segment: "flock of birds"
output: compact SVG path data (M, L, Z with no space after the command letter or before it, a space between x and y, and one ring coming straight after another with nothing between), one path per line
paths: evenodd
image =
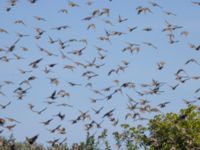
M167 81L160 81L151 76L150 82L144 83L137 83L134 78L127 75L130 71L133 63L135 63L134 58L147 49L156 55L161 50L157 44L144 40L139 43L132 42L137 31L144 35L155 31L150 25L141 29L139 26L126 23L133 18L124 17L118 10L117 19L112 16L113 8L112 3L122 3L118 0L102 0L103 5L105 3L107 7L101 8L94 8L95 1L91 0L85 0L79 4L78 0L68 0L65 7L54 12L56 15L64 17L62 21L66 18L79 21L77 27L70 26L70 21L63 26L55 17L56 26L49 27L50 20L42 16L32 16L36 26L27 24L25 20L20 19L12 20L12 25L20 28L24 28L30 33L18 32L13 33L13 29L0 26L0 38L9 37L11 42L6 45L7 41L0 43L0 65L3 66L0 79L0 135L5 135L14 134L24 124L28 125L31 120L21 119L34 114L37 119L37 123L43 130L47 131L52 139L46 141L51 145L61 145L67 141L67 136L69 132L74 132L70 128L80 123L86 131L95 133L104 128L108 127L108 124L116 128L126 121L132 124L138 123L151 119L147 116L151 113L156 114L163 113L164 108L172 103L171 100L151 102L156 96L160 97L169 91L175 92L179 87L191 88L190 84L186 85L186 82L193 82L198 83L200 79L200 74L192 74L184 68L190 65L200 70L200 60L193 58L186 59L184 64L174 72L167 75L169 77L173 76L173 85ZM192 42L184 43L190 35L189 31L185 30L183 26L172 23L164 17L178 18L177 14L170 11L165 11L168 9L153 0L146 0L144 5L137 6L131 11L139 17L142 16L148 18L149 15L155 15L154 11L159 11L163 16L164 28L158 33L165 35L165 39L166 45L172 46L178 44L186 45L189 50L188 55L192 50L199 56L200 45ZM26 3L26 8L37 6L42 0L9 0L3 12L9 15L13 11L23 3ZM199 105L200 97L200 87L195 89L193 100L183 99L183 103ZM162 60L154 64L155 72L159 75L164 70L174 66L167 66L166 62ZM78 12L81 7L87 7L90 14L81 18L70 17L72 11ZM37 133L25 136L26 141L31 145L35 143L42 133ZM82 28L84 26L86 33L91 34L90 38L80 38L77 34ZM13 80L4 79L9 75L3 72L9 68L12 65L12 74ZM124 41L125 36L129 37L123 48L114 40ZM89 95L88 100L76 99L72 96L77 96L84 97L84 94ZM189 3L195 7L200 7L200 2L193 1ZM67 32L72 32L72 37L68 37ZM117 114L123 114L125 118L120 118ZM121 27L126 27L126 31L121 31ZM31 100L32 99L29 95L34 96L35 101ZM115 52L109 49L114 49L119 52ZM149 73L144 70L147 77ZM102 84L102 89L97 86ZM34 48L28 46L34 44ZM119 105L116 99L120 99ZM16 113L25 111L20 113L21 117ZM99 27L103 30L98 32ZM115 53L120 54L115 57ZM124 75L124 79L119 78ZM63 37L64 32L67 36ZM78 39L73 37L77 35ZM94 43L95 39L98 44ZM116 59L120 58L120 62ZM77 132L75 136L79 136ZM18 105L15 110L15 105Z

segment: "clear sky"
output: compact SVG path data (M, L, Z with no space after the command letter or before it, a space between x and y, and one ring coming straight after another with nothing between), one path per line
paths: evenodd
M194 92L200 87L199 80L195 80L191 77L200 76L200 50L195 50L199 45L200 34L199 32L200 22L199 18L200 14L200 6L196 5L189 0L154 0L150 1L146 0L91 0L92 4L88 5L86 0L73 0L73 2L79 5L74 7L69 6L70 1L64 0L39 0L32 4L26 0L17 0L16 5L12 7L10 11L5 10L10 5L8 0L0 0L0 30L5 29L8 33L0 32L0 66L1 70L0 77L0 92L5 94L0 94L0 104L4 105L11 102L5 109L0 109L0 118L6 119L6 117L14 118L22 123L9 122L7 119L5 124L0 130L3 129L2 135L8 137L13 133L17 140L22 141L26 136L30 137L39 133L38 142L46 144L46 141L58 138L61 140L67 137L70 144L84 139L85 134L84 129L84 125L94 120L97 122L103 121L101 129L93 128L90 131L97 134L105 128L110 129L110 133L119 129L120 124L125 123L129 123L133 125L144 124L144 121L136 121L130 118L125 121L125 115L130 112L127 108L128 100L127 94L133 98L136 102L141 102L141 98L150 101L149 105L153 108L158 108L163 112L177 112L180 108L187 107L183 100L184 99L191 101L196 100L200 92ZM164 91L159 94L145 94L141 96L136 92L150 91L153 87L149 86L145 88L140 84L151 84L153 79L163 83L159 90ZM72 125L70 120L77 118L80 114L79 110L84 112L89 110L88 114L91 116L91 120L80 121L76 124ZM108 118L101 118L104 114L114 108L113 117L120 122L114 127ZM139 44L140 52L121 51L128 46L127 42ZM52 129L60 124L66 129L66 134L50 133L47 129ZM135 111L140 113L141 117L151 118L157 113L140 112L139 108L144 107L139 103ZM17 97L17 92L13 92L20 87L24 89L30 88L20 101ZM66 48L61 49L59 43L49 44L49 37L56 40L66 41ZM114 72L108 76L108 72L112 69L116 69L120 66L125 66L124 61L130 62L124 71ZM179 69L183 69L179 75L188 80L184 84L177 80L175 75ZM86 65L94 60L97 66L103 64L101 67L89 66L85 68L74 62L80 62ZM92 75L97 75L88 80L87 78L81 75L87 71L93 71ZM122 89L122 94L119 92L115 93L110 100L103 99L114 91L120 88ZM127 82L134 83L135 88L121 88L120 86ZM163 32L162 30L167 27L167 22L176 29L171 32ZM138 15L136 8L139 7L151 9L145 14L143 11ZM33 68L28 64L41 58L37 68ZM44 31L40 38L36 39L37 33L34 28L39 28ZM71 53L75 50L79 50L85 48L82 55L78 56ZM71 94L63 98L58 93L61 89ZM51 118L54 120L47 126L43 126L40 122L47 120ZM57 78L59 81L59 85L51 84L49 78ZM98 51L95 47L99 47L105 50L99 52L107 57L100 59ZM157 105L167 101L171 102L164 108L160 109ZM29 81L30 85L21 82L28 79L28 78L35 75L36 79ZM164 67L158 71L157 63L162 61L165 62ZM54 116L60 112L66 116L62 121L57 117ZM55 90L57 99L53 100L47 99ZM97 116L91 108L98 109L102 107L104 108ZM4 126L16 124L12 131L8 131ZM82 19L90 17L95 10L99 10L88 22ZM104 10L104 8L108 8L111 13L107 16L106 14L100 15ZM40 51L39 46L55 55L49 56L44 51ZM71 65L75 67L72 71L63 67L66 65ZM45 67L50 68L52 72L47 74L43 71ZM102 100L91 104L91 98L96 98ZM62 103L66 103L74 107L56 106ZM82 86L70 86L67 81L79 84ZM110 42L100 40L99 37L105 37L109 38ZM153 7L150 2L155 2L162 7ZM55 30L56 27L66 26L70 26L65 29ZM72 59L62 59L61 52ZM39 115L35 111L41 110L46 107L48 108ZM109 92L102 91L102 89L112 86ZM42 17L46 21L34 19L34 16ZM176 90L172 90L169 85L174 86L179 84ZM44 101L56 101L56 103L49 105ZM21 38L18 37L16 33L28 35ZM154 44L155 48L144 44L145 42ZM30 71L24 74L20 73L19 69ZM33 111L29 109L28 104L34 105ZM95 30L91 28L87 29L88 25L96 26ZM25 25L15 22L22 19ZM190 58L197 61L190 61L186 66L185 64ZM114 25L107 24L103 21L108 20ZM172 43L169 43L169 33L172 37ZM8 50L16 42L14 50ZM119 16L126 21L118 22ZM120 80L119 86L113 81L115 80ZM102 95L95 93L94 90L99 90ZM128 29L133 27L137 28L131 32ZM91 82L93 87L84 86ZM80 40L87 39L87 45ZM195 48L191 48L188 44L194 44ZM62 9L66 9L67 13L60 12ZM12 84L6 84L5 81L12 81ZM52 68L47 65L56 63ZM173 15L168 15L164 12L171 12ZM121 35L114 35L115 32L123 34ZM70 39L77 39L73 42L69 42ZM28 48L28 50L24 52L23 47ZM17 59L16 55L22 57L22 59ZM4 62L7 57L9 62ZM109 32L107 37L105 31ZM195 104L199 104L198 99ZM152 31L144 31L150 29Z

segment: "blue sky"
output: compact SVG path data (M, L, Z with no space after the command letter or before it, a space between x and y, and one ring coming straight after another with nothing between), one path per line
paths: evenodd
M167 112L171 111L176 112L181 108L186 107L182 99L193 100L200 95L194 91L199 88L199 80L189 80L183 84L175 79L175 73L180 69L184 69L189 77L200 75L200 66L194 63L184 65L186 61L192 58L199 61L200 56L199 52L189 47L190 42L198 47L200 38L199 29L200 23L199 19L200 11L199 6L195 5L189 0L174 0L162 1L158 0L152 1L157 3L163 8L153 7L148 0L114 0L110 2L107 0L94 0L92 5L87 5L85 0L73 0L80 7L70 7L67 0L54 1L40 0L33 4L23 0L19 0L16 5L8 12L4 9L10 4L5 0L0 1L0 20L1 18L0 28L8 31L8 34L4 33L0 33L0 47L6 51L0 51L0 57L15 58L14 53L24 58L20 60L12 59L8 62L0 61L1 74L0 79L0 84L4 86L0 89L6 96L0 95L0 104L5 104L11 101L11 104L5 109L0 109L0 118L12 117L21 122L10 132L5 128L2 134L7 137L13 133L17 140L24 140L26 136L30 137L40 132L38 142L44 143L57 137L63 138L67 137L69 143L78 142L84 138L84 124L91 122L88 120L80 122L72 126L70 121L79 115L79 110L85 111L89 110L92 119L98 122L102 121L102 115L113 108L116 108L113 116L119 120L119 124L113 127L110 121L106 118L103 123L103 128L108 128L111 132L119 129L120 124L125 123L136 125L143 122L135 121L131 119L124 120L125 113L128 113L127 107L128 101L127 94L137 101L141 99L145 99L149 100L152 107L156 107L160 102L170 101L166 108L162 108L162 112ZM123 95L117 94L113 95L112 99L108 101L104 100L96 103L91 103L90 98L98 98L102 99L104 97L94 93L90 88L84 86L90 81L93 85L92 89L99 90L110 86L114 86L113 90L119 87L112 81L116 79L120 80L120 85L126 82L132 82L136 85L135 89L123 89ZM164 83L160 90L164 92L159 95L148 95L140 96L135 92L146 90L139 86L143 83L151 83L153 79ZM22 100L18 100L15 93L12 92L21 85L19 84L31 76L37 76L36 80L31 81L31 88ZM70 93L70 97L60 98L56 99L56 104L48 105L44 103L54 90L58 91L62 89ZM80 42L72 42L62 51L57 43L53 44L48 43L48 36L58 40L67 41L74 38L78 41L82 39L87 39L88 45ZM183 26L173 32L177 43L171 44L168 41L167 33L162 31L166 26L166 21L173 25ZM91 15L93 11L98 9L102 12L103 8L110 8L110 16L103 15L95 17L89 21L83 21L82 19ZM107 75L110 70L122 64L123 59L131 63L125 71L118 74ZM75 65L76 61L84 63L90 62L96 57L96 64L106 64L98 69L94 67L86 69ZM110 42L101 41L97 38L105 35L105 30L110 32L117 31L126 33L120 36L114 36L110 37ZM140 45L140 49L139 53L121 52L127 46L127 42L132 43L136 43ZM66 128L67 135L51 134L46 130L56 127L59 124ZM29 36L21 38L13 52L7 52L7 47L11 46L18 38L16 32L29 35ZM28 109L28 103L35 105L34 110L40 110L47 107L49 108L39 116ZM142 14L138 15L136 9L139 6L147 7L151 9L152 13ZM81 75L86 71L94 71L98 76L89 80ZM80 49L86 46L82 56L77 56L67 53L73 50ZM103 48L107 52L100 52L106 56L105 60L100 60L95 46ZM43 72L44 68L53 62L57 64L48 75ZM39 27L45 31L40 39L35 39L36 32L34 28ZM43 58L38 68L34 69L29 66L30 62ZM49 56L39 50L38 46L50 51L58 56ZM46 120L53 117L52 123L46 127L42 126L39 122ZM57 77L60 82L58 86L51 84L48 78ZM66 114L64 121L60 121L57 117L53 116L59 112ZM71 27L60 31L51 29L62 25L67 25ZM162 60L166 63L162 70L158 70L156 64ZM74 106L73 108L67 107L58 107L55 105L64 102ZM97 108L104 107L100 115L95 115L91 108L99 109ZM72 65L77 68L73 71L63 69L63 65ZM59 50L60 50L73 60L62 59ZM81 86L70 87L67 81L69 81L81 84ZM157 50L144 44L144 42L152 42L157 48ZM30 70L34 71L23 75L17 69ZM118 18L119 14L123 18L127 18L128 20L118 24ZM150 118L156 113L144 113L140 116ZM175 85L179 83L181 85L174 91L167 85ZM91 29L87 30L87 26L92 23L96 25L96 30ZM38 21L32 16L40 16L46 19L46 21ZM14 24L15 20L23 20L26 25ZM180 34L185 30L190 34L186 38ZM69 13L57 13L61 9L67 9ZM176 16L170 15L166 15L164 11L174 12ZM113 26L104 23L103 20L110 20L113 24ZM4 85L6 80L12 81L14 85ZM128 27L134 27L138 27L132 32L128 32ZM142 29L151 27L153 31L147 32ZM22 51L20 47L27 47L29 51ZM97 130L94 128L91 132L99 132L104 129ZM103 92L106 97L111 93ZM12 125L13 123L7 122L6 125ZM23 88L27 88L26 84Z

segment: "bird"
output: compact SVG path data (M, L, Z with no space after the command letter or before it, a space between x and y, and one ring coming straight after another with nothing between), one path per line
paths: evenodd
M59 90L57 94L62 97L66 97L64 96L70 97L70 93L65 91L66 90Z
M53 40L52 37L49 36L49 41L47 41L51 44L55 44L54 43L58 42L58 40Z
M122 18L119 14L118 19L118 23L120 23L124 22L128 20L127 18Z
M55 105L58 106L65 106L63 107L67 106L71 108L74 106L66 103L62 103L60 104Z
M82 48L77 50L73 50L67 53L70 54L81 56L83 53L83 51L87 48L85 47Z
M47 110L47 107L44 108L38 111L33 110L33 112L38 113L36 114L40 115L45 111Z
M148 31L146 32L152 31L152 28L151 27L150 27L143 28L143 31Z
M54 100L57 98L57 96L56 98L57 93L55 89L54 92L47 98Z
M91 0L87 0L86 4L88 5L92 5L93 3L93 1Z
M87 30L91 29L95 30L96 29L96 25L93 23L91 24L89 24L87 28Z
M60 120L64 120L65 116L65 114L61 114L59 111L59 113L54 116L56 116L60 118Z
M152 47L155 49L158 49L156 46L149 42L142 42L146 45Z
M153 7L157 7L161 9L164 8L157 3L151 1L149 2Z
M161 108L167 107L165 106L171 102L167 101L159 104L157 105Z
M137 29L137 26L133 26L135 27L128 27L128 31L131 32Z
M5 123L6 122L5 119L1 118L0 119L0 126L3 126Z
M184 99L182 100L186 103L185 104L189 105L195 103L197 101L195 100L188 100Z
M94 10L92 13L92 17L94 17L99 16L100 12L100 10L98 9Z
M0 33L7 33L8 35L8 31L6 29L0 28Z
M194 63L198 65L200 65L198 61L193 58L190 59L185 62L185 66L186 65L193 62Z
M104 122L103 119L102 121L98 123L95 121L93 122L95 123L97 128L102 128L101 124Z
M61 26L60 26L52 28L52 30L59 30L57 31L63 30L71 27L67 25L63 25Z
M78 4L73 2L69 0L68 3L69 6L72 7L79 7L79 5Z
M168 11L163 11L163 13L169 16L176 16L176 14L172 12Z
M11 103L11 101L8 102L8 103L4 105L0 104L1 109L6 109Z
M111 26L115 26L114 25L112 22L112 21L105 19L101 20L106 24Z
M52 133L55 133L61 126L62 125L58 125L54 128L49 130L51 134Z
M49 125L52 120L53 122L53 119L49 119L40 123L43 124L45 126Z
M23 20L19 19L20 20L16 20L15 19L14 24L20 24L26 26L26 25Z
M47 78L49 79L51 84L56 84L54 85L58 86L60 82L58 79L59 78L54 77L52 78Z
M115 108L112 109L104 114L102 117L103 118L112 116L114 111L115 111Z
M178 84L177 84L173 86L169 85L169 88L170 86L172 90L174 90L180 85Z
M26 142L27 140L28 144L33 145L35 143L39 136L39 134L36 134L38 135L34 135L33 137L26 137Z
M33 68L38 68L38 64L43 60L43 58L39 58L41 59L38 59L30 63L29 66L31 66Z
M29 103L28 106L31 111L33 111L33 109L35 106Z
M59 13L63 13L67 14L68 12L68 10L66 9L61 9L57 12Z
M51 144L52 147L56 146L56 144L59 140L59 138L58 138L54 140L47 141L47 143Z
M92 16L88 16L84 18L83 17L82 21L88 21L92 19Z
M161 62L157 63L157 66L158 70L162 70L165 64L165 62L163 61L159 61Z
M138 15L142 13L146 14L147 13L152 13L151 9L147 7L140 6L139 5L136 9Z
M16 125L17 124L12 124L14 125L8 125L4 127L6 128L11 132Z
M199 6L200 6L200 2L196 2L192 1L192 4Z
M22 123L16 120L16 119L8 117L5 118L10 122L20 123Z
M12 45L8 47L8 52L13 52L16 46L16 45L20 40L21 39L17 39Z
M81 86L81 84L79 84L67 81L69 85L74 86Z
M37 2L39 0L27 0L32 4L33 4Z
M129 103L127 106L129 107L127 107L129 111L130 109L132 112L135 108L136 110L136 108L139 103L137 102L134 104L130 102Z
M195 94L196 93L200 92L200 88L199 88L195 90Z
M188 37L189 33L188 31L183 31L179 34L182 35L184 37Z
M54 72L50 70L52 69L50 69L46 67L45 67L43 71L46 75L47 74L51 72Z
M46 21L46 19L42 18L44 17L38 16L33 16L36 20L41 21Z
M93 108L91 109L96 113L94 114L99 114L103 109L105 107L102 107L97 110Z

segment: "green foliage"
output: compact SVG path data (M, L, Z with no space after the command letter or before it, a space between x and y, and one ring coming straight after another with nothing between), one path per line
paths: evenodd
M173 113L168 113L165 115L158 114L154 118L150 120L146 127L140 125L136 127L131 127L127 124L120 125L123 129L122 133L117 132L113 133L116 143L116 144L119 149L122 148L130 150L144 149L155 150L196 150L200 149L200 109L196 106L190 105L185 109L181 109L179 114Z
M87 137L85 142L81 142L79 148L82 150L99 150L98 146L99 144L98 140L97 143L93 134L91 137L89 133L87 133Z
M117 138L116 137L116 141L121 141L117 143L124 142L126 143L126 149L138 149L142 148L143 149L158 150L162 149L163 150L196 150L200 149L200 111L198 107L190 105L188 108L180 110L180 114L172 113L168 113L165 115L158 115L151 119L148 124L147 127L141 126L141 125L137 127L130 127L130 126L126 124L125 124L121 126L125 129L124 130L121 134L117 133L118 137L121 135L121 139Z
M170 149L174 149L189 150L196 149L200 148L200 111L196 108L198 107L190 105L187 109L182 109L179 114L169 113L165 115L161 115L155 116L155 118L150 121L148 126L149 126L148 130L150 131L150 136L148 137L150 148L154 150L161 149L165 150Z
M148 123L146 127L139 125L136 127L132 127L127 124L121 124L122 131L120 132L117 131L113 133L113 137L115 141L115 146L111 147L111 139L107 140L107 134L108 130L104 129L97 138L93 135L88 132L85 141L83 141L78 144L76 143L71 146L71 148L67 148L69 147L66 143L62 145L56 145L46 148L41 145L35 144L31 145L26 142L21 143L15 142L15 140L11 135L10 139L6 139L2 137L0 139L0 150L106 150L116 149L139 150L137 149L154 150L200 150L200 110L198 106L189 105L188 108L180 110L180 114L172 113L168 113L165 115L157 115L152 119Z

